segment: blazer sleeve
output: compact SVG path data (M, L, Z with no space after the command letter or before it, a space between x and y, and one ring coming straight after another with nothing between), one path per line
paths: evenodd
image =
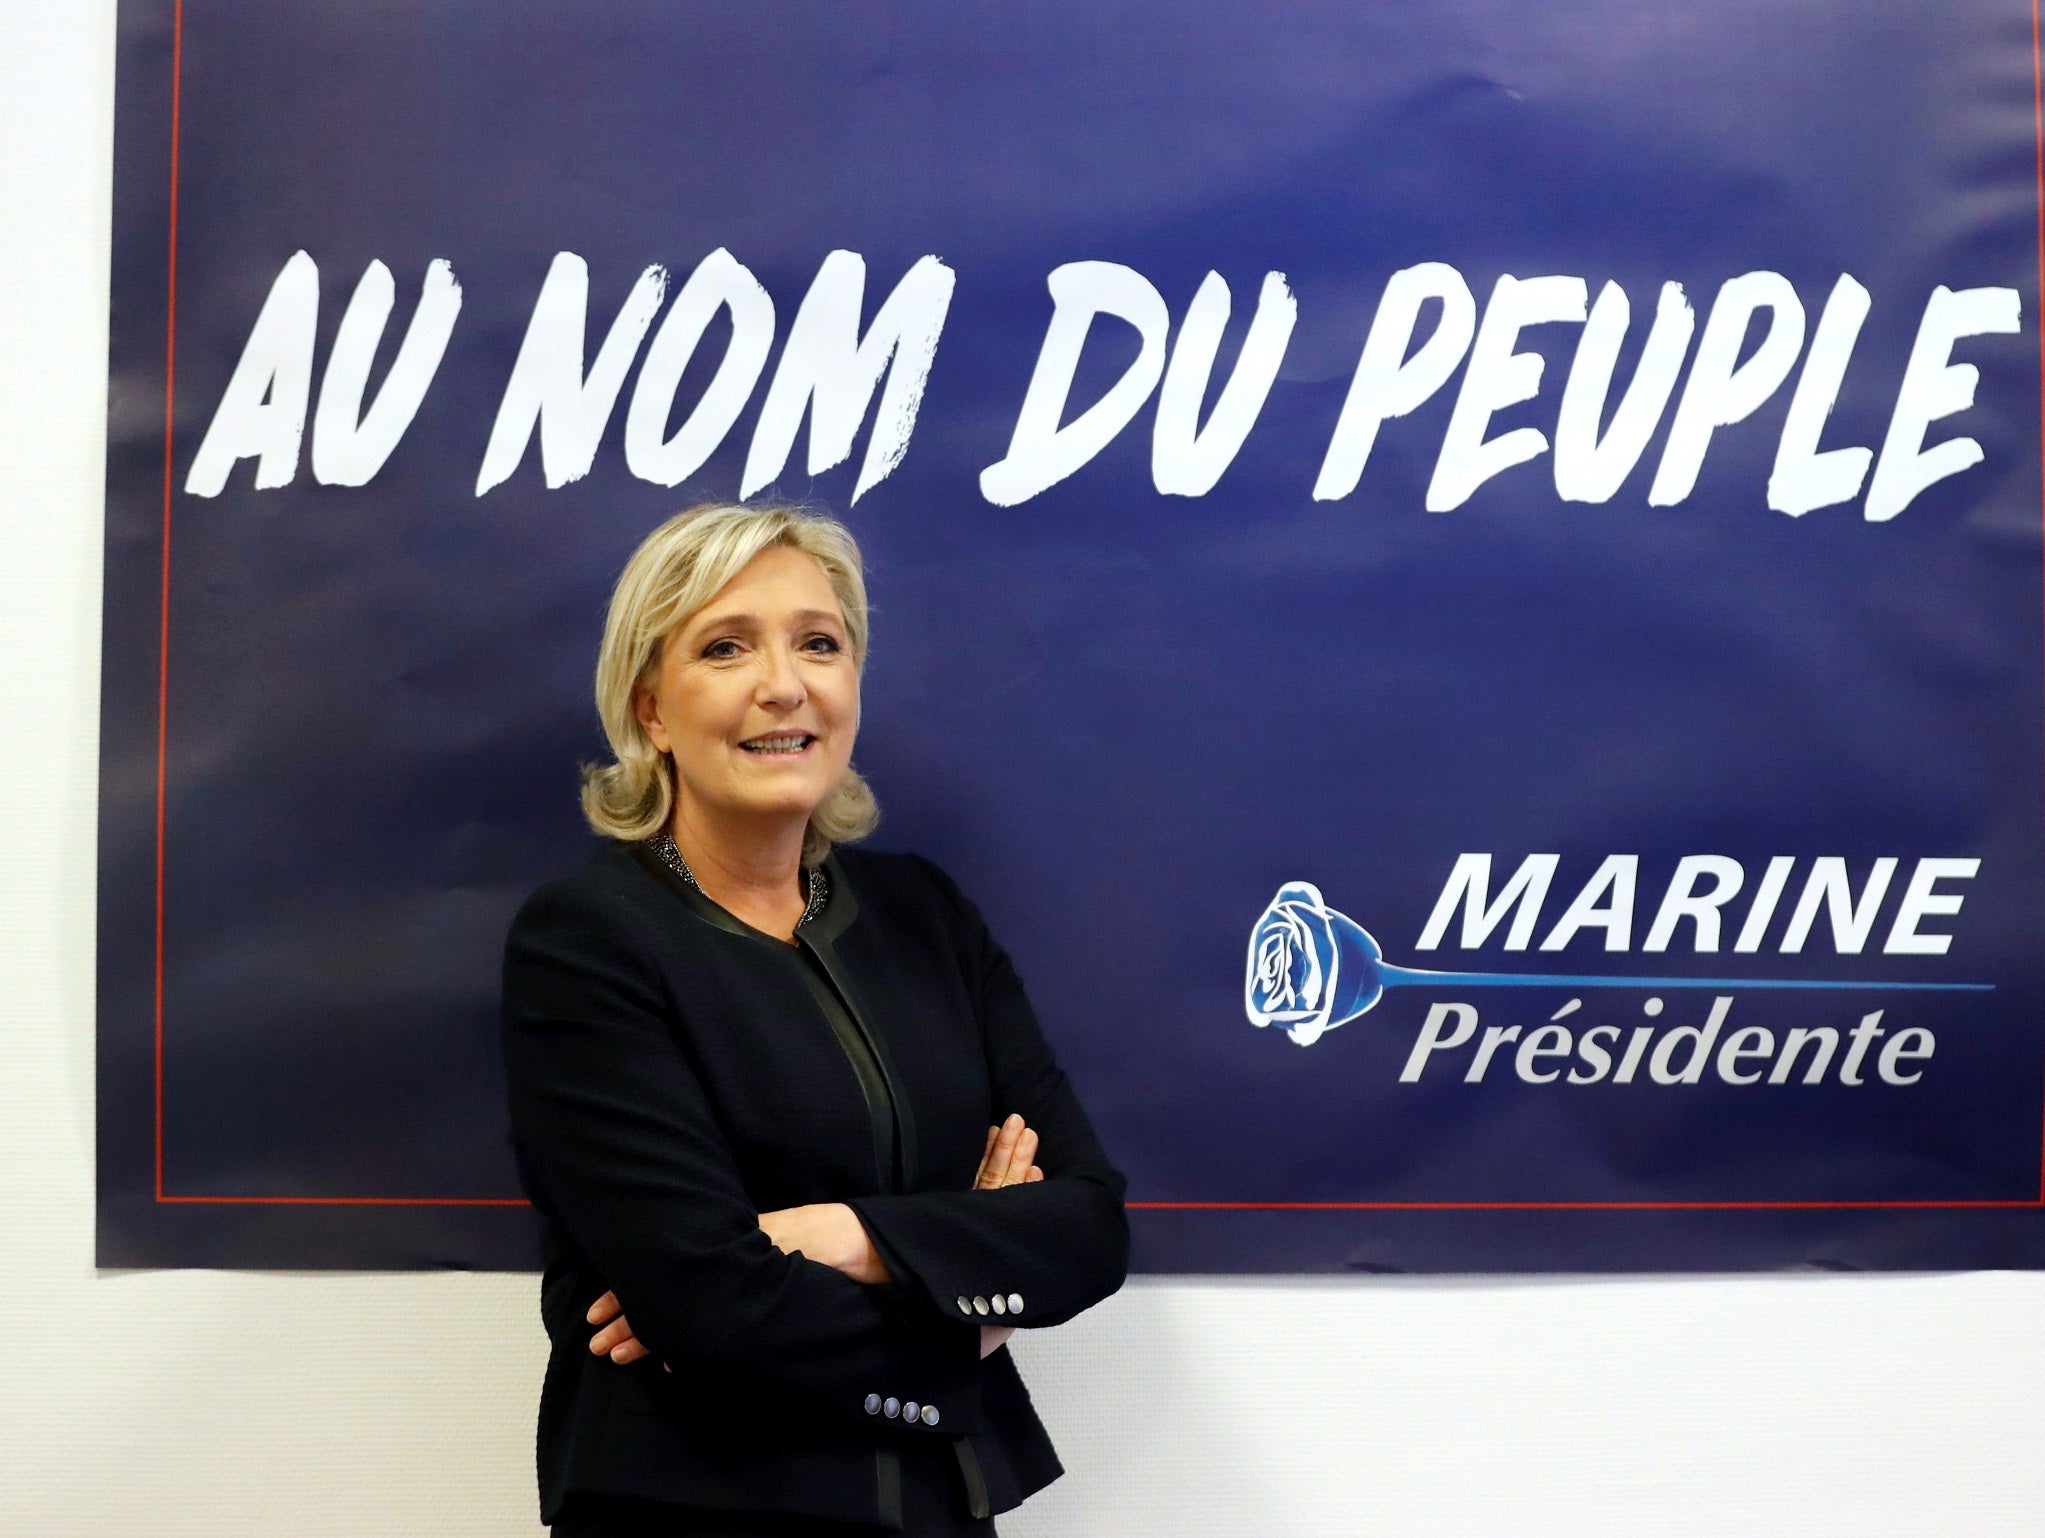
M979 1013L997 1117L1018 1110L1041 1139L1036 1159L1045 1179L989 1190L940 1191L855 1197L849 1201L889 1264L905 1263L940 1315L958 1323L1006 1323L1024 1327L1060 1324L1119 1289L1127 1274L1129 1231L1123 1202L1127 1179L1112 1165L1040 1028L1016 971L977 910L939 868L919 858L956 920L962 962ZM1022 1299L1022 1308L993 1318L959 1309L957 1300L996 1297Z
M518 915L509 934L503 982L503 1038L513 1135L545 1205L616 1293L640 1341L679 1370L686 1361L739 1367L783 1388L833 1419L933 1436L977 1431L979 1344L900 1307L885 1289L866 1286L819 1262L779 1251L762 1231L705 1089L669 1029L675 1010L658 970L634 940L630 909L564 883L535 894ZM867 1410L870 1395L938 1407L937 1424L907 1424Z

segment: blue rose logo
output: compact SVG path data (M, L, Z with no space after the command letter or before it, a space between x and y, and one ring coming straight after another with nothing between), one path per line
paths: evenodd
M1382 994L1381 952L1370 935L1346 916L1328 907L1317 887L1304 881L1284 884L1253 928L1247 961L1244 1007L1249 1021L1258 1028L1278 1024L1297 1045L1310 1045L1326 1032L1367 1011Z

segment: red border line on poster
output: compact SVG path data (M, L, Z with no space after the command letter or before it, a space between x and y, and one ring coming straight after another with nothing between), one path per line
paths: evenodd
M335 1206L449 1206L520 1207L529 1205L523 1198L254 1196L167 1194L164 1169L164 953L170 585L170 551L174 494L174 423L179 171L184 0L174 0L169 174L163 500L161 529L159 651L154 889L154 1201L163 1204ZM1475 1201L1245 1201L1139 1200L1124 1202L1128 1209L1162 1210L1329 1211L1339 1210L1434 1211L1730 1211L1904 1209L2045 1209L2045 1133L2041 1133L2039 1193L2033 1198L1942 1200L1877 1200ZM2034 79L2034 164L2036 184L2040 368L2041 448L2045 448L2045 49L2041 49L2040 0L2031 0ZM2041 521L2045 521L2045 458L2041 458Z

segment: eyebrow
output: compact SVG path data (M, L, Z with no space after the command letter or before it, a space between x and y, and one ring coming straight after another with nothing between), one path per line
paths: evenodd
M712 614L690 622L690 631L723 627L758 629L761 625L759 618L750 614L738 613L734 614ZM842 627L846 622L842 614L832 611L807 609L794 612L789 618L798 623L828 622Z

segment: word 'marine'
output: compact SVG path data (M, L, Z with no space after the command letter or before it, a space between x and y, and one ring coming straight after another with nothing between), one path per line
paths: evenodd
M1603 859L1550 923L1538 949L1558 952L1589 931L1599 935L1608 953L1632 949L1637 913L1651 913L1641 950L1661 953L1687 937L1691 951L1715 954L1735 918L1734 953L1757 953L1773 931L1781 954L1799 954L1817 931L1822 915L1834 953L1860 955L1874 937L1902 862L1896 855L1873 859L1857 892L1844 857L1816 856L1803 868L1794 898L1786 902L1798 874L1799 856L1770 857L1750 887L1746 865L1727 855L1685 855L1678 860L1658 900L1643 909L1638 900L1640 857L1619 853ZM1556 853L1529 854L1492 894L1493 855L1469 851L1457 857L1415 944L1422 951L1439 948L1454 927L1459 948L1477 950L1502 928L1504 951L1526 951L1541 924L1561 861ZM1924 929L1927 921L1959 915L1965 894L1940 887L1978 876L1980 859L1927 857L1916 859L1892 908L1881 950L1885 955L1948 955L1953 936Z

